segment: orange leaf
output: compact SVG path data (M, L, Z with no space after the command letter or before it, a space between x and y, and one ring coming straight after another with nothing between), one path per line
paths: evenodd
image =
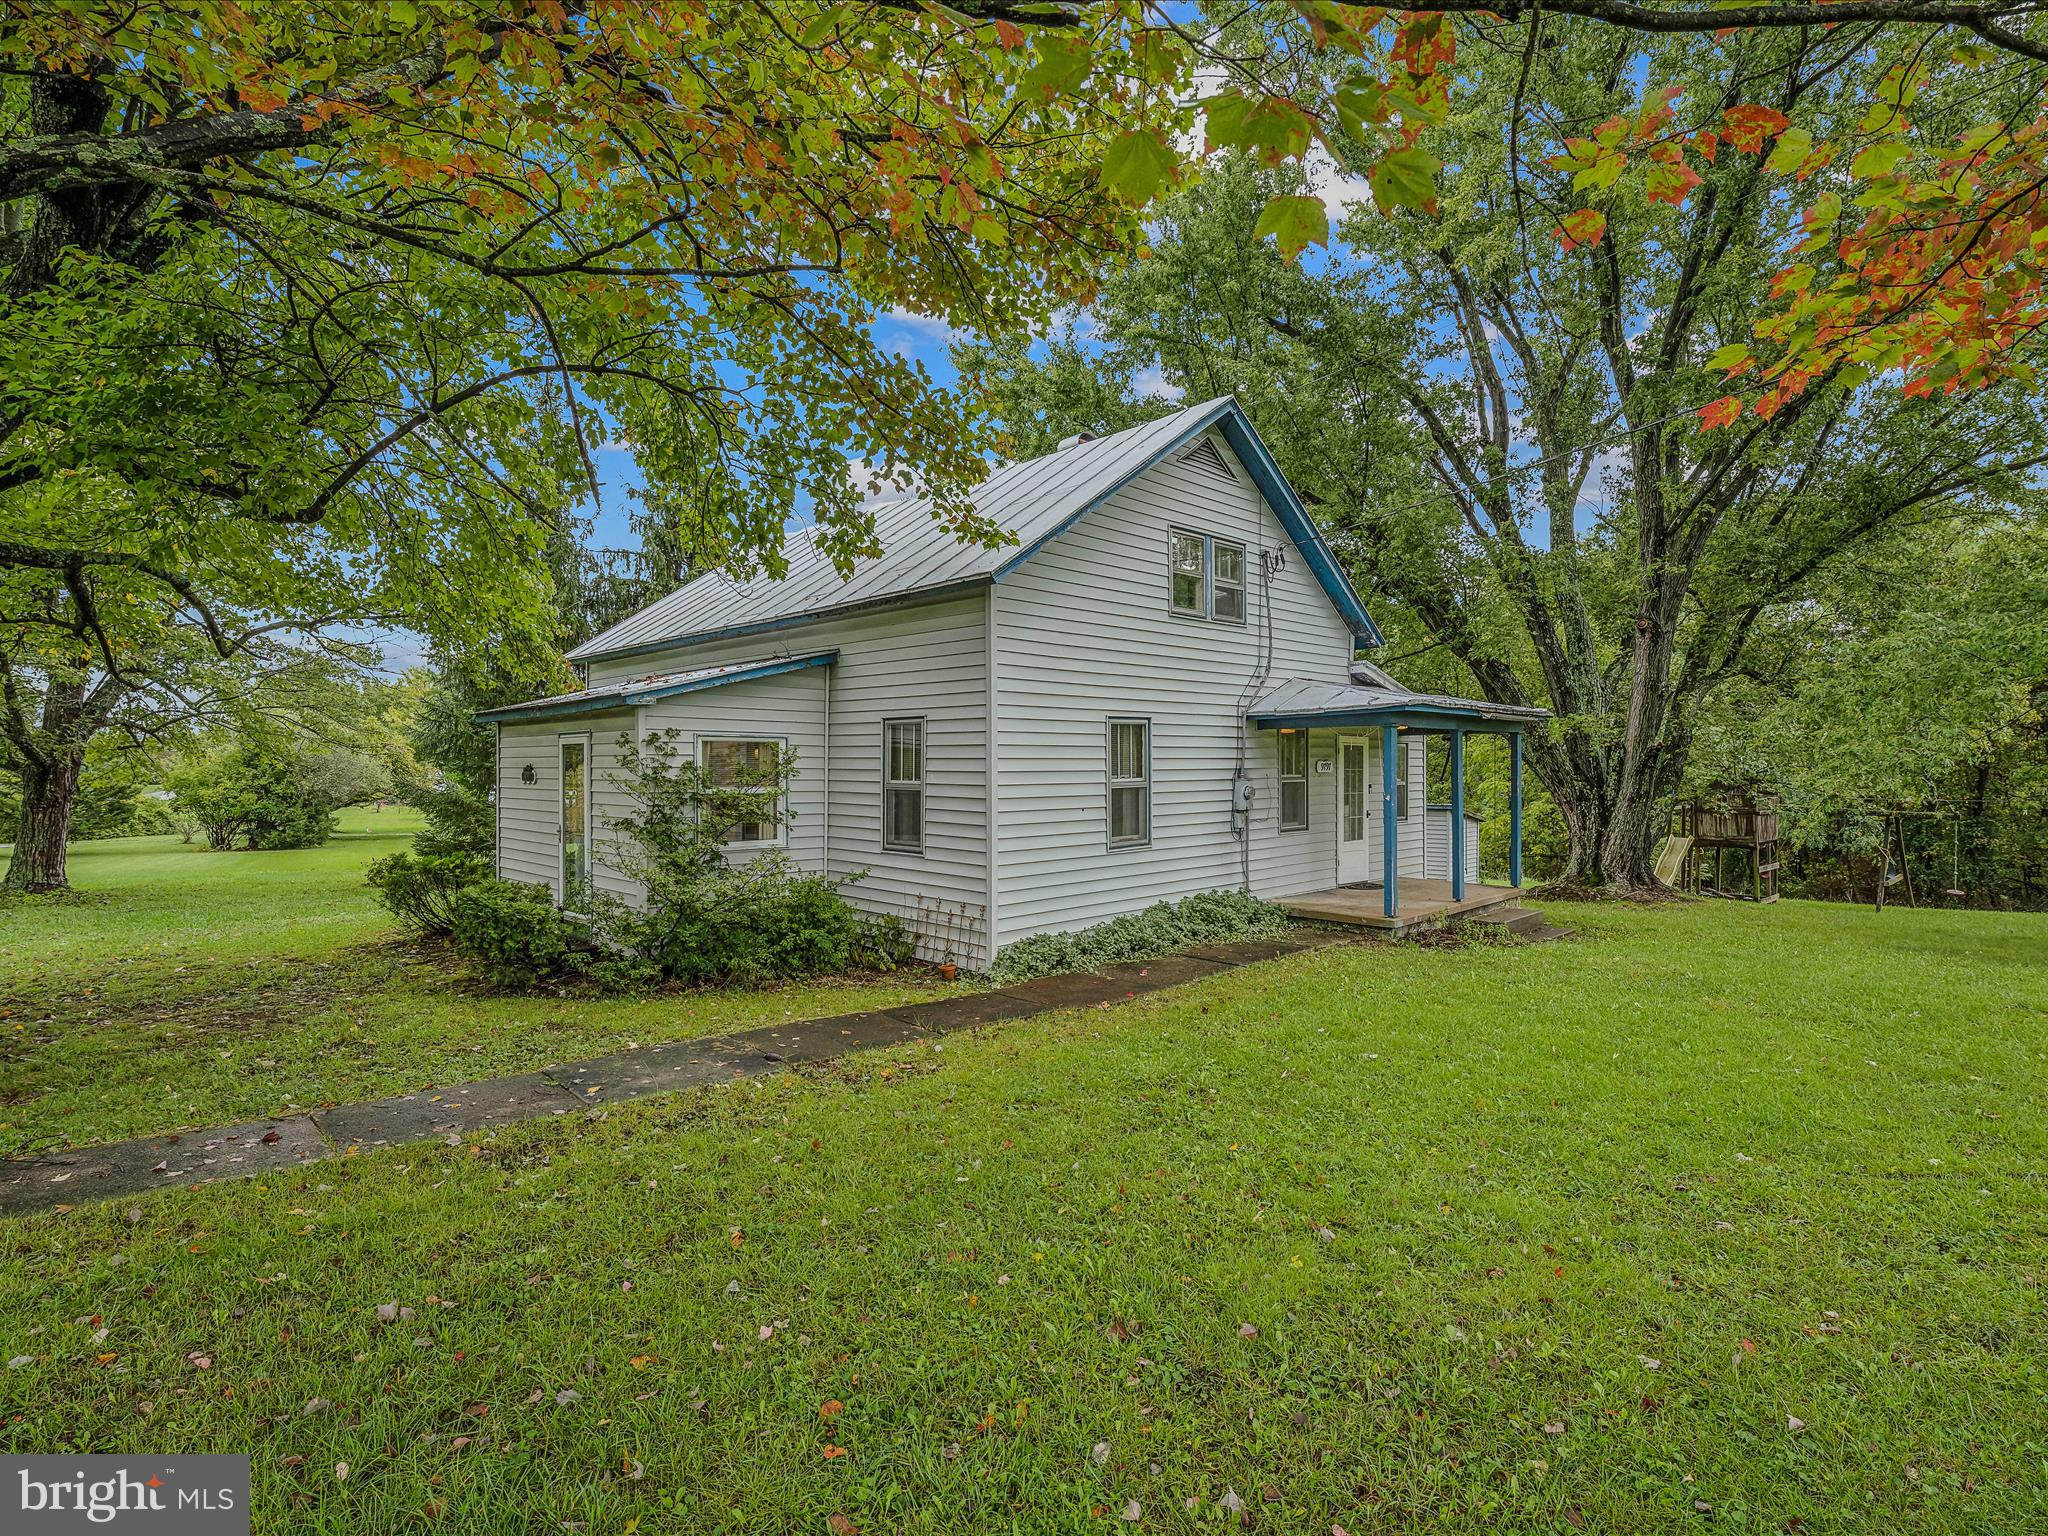
M820 1411L821 1417L829 1419L843 1411L844 1405L840 1400L832 1399L821 1404Z
M1766 139L1775 138L1790 126L1790 119L1776 110L1757 104L1743 104L1726 109L1722 119L1722 134L1727 142L1744 151L1755 152L1760 151Z
M1726 396L1709 404L1699 411L1703 430L1714 430L1728 426L1738 419L1743 414L1744 403L1739 396Z
M844 1448L834 1444L827 1444L823 1449L823 1454L826 1459L834 1459L845 1457L848 1453Z
M1606 220L1604 214L1594 209L1579 209L1561 220L1556 232L1565 252L1569 252L1582 246L1597 244L1604 234Z

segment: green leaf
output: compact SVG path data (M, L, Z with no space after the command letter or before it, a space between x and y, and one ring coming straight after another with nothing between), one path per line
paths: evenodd
M1776 174L1788 174L1798 170L1813 153L1812 134L1804 128L1793 127L1787 129L1779 136L1771 153L1765 162L1765 169Z
M1752 355L1750 347L1742 343L1730 343L1722 346L1709 356L1706 363L1708 368L1724 372L1732 371L1749 361Z
M1370 168L1369 181L1376 202L1382 211L1398 208L1411 208L1433 213L1436 205L1435 175L1442 164L1437 157L1415 144L1390 150Z
M1909 146L1897 140L1886 140L1868 145L1858 152L1851 163L1851 174L1860 178L1869 178L1890 175L1910 153Z
M1384 125L1390 121L1389 92L1385 84L1369 77L1359 76L1345 81L1335 93L1335 105L1343 131L1353 137L1362 138L1368 136L1369 127Z
M1271 198L1262 211L1254 232L1256 238L1275 236L1281 253L1291 259L1309 244L1327 244L1329 232L1328 211L1321 199L1311 196L1290 195Z
M1101 184L1131 204L1141 205L1151 201L1175 168L1177 158L1160 134L1151 131L1139 130L1120 135L1108 148L1101 175Z
M1048 96L1075 93L1089 75L1093 61L1093 52L1088 38L1041 32L1036 38L1037 56L1021 82L1022 89L1039 91Z

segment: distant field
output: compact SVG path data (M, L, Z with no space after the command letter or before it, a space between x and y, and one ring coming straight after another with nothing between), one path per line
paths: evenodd
M0 1155L217 1123L534 1067L644 1042L748 1028L757 1024L882 1006L939 992L926 976L737 992L703 991L632 1000L482 996L438 949L404 942L362 876L370 860L407 846L421 822L409 809L343 811L338 836L318 850L219 853L166 836L73 844L68 857L76 896L0 903Z

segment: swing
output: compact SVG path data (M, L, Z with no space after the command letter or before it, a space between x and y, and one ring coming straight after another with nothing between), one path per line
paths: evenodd
M1951 898L1963 898L1969 893L1960 885L1959 866L1959 824L1952 823L1952 857L1951 886L1943 893Z

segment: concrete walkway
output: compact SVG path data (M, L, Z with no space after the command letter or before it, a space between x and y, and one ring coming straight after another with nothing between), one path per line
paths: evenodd
M505 1123L785 1071L791 1066L829 1061L857 1050L910 1043L979 1025L1062 1009L1115 1003L1253 963L1340 941L1337 935L1246 940L1196 948L1147 962L1039 979L1010 987L895 1008L764 1027L742 1033L662 1044L520 1074L251 1122L0 1162L0 1215L16 1215L173 1186L193 1187L405 1143L446 1139Z

